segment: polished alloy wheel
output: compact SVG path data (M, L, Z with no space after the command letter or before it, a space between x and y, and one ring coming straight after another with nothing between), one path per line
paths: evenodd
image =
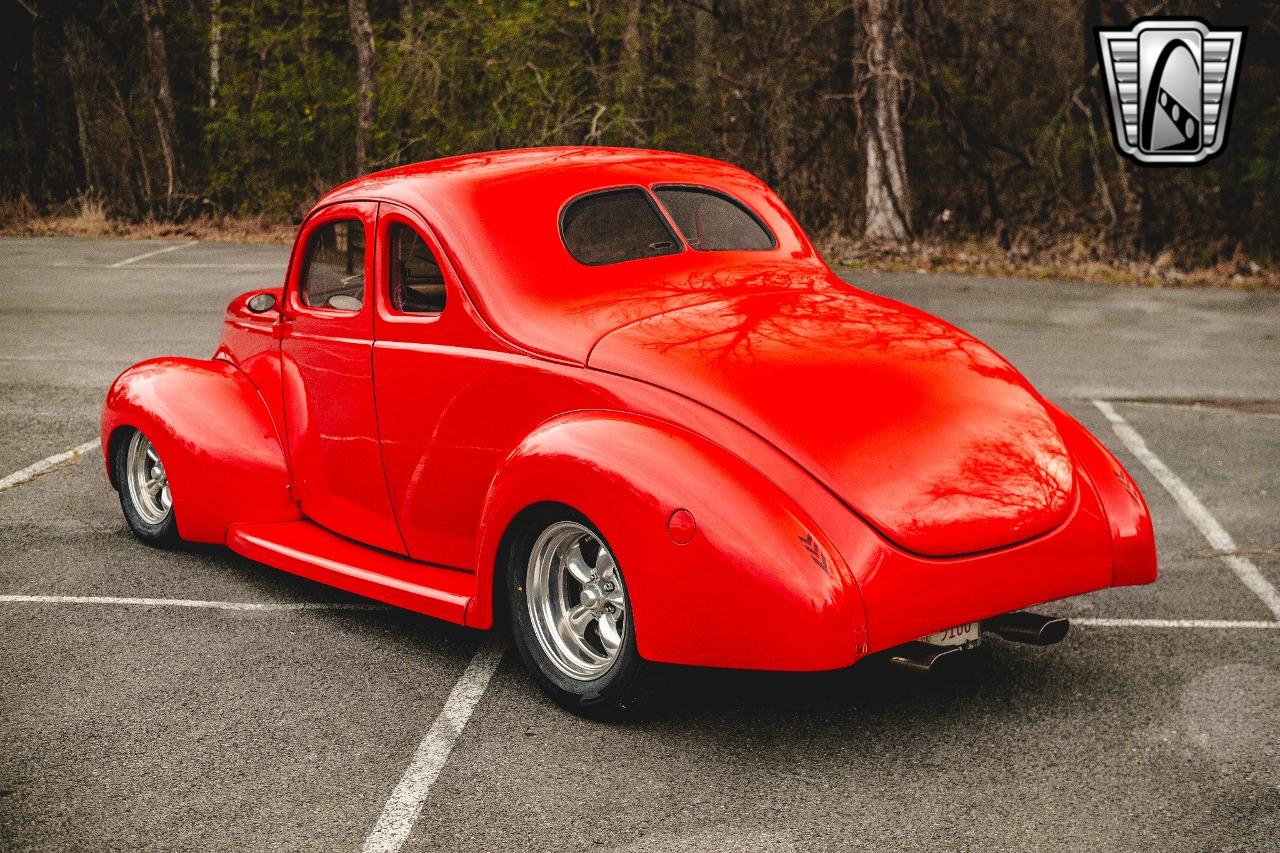
M584 525L570 521L561 521L547 527L534 543L527 567L527 600L530 619L539 645L556 668L565 675L580 681L594 680L607 672L617 659L629 626L627 595L615 559L597 535Z
M172 498L165 468L154 447L142 432L136 431L129 443L126 460L127 485L134 508L145 523L158 526L167 519L172 510Z

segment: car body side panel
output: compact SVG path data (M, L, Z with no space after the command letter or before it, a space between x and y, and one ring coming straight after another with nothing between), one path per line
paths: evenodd
M503 533L523 508L546 502L567 504L587 515L602 531L623 572L631 599L639 654L649 660L696 665L793 670L827 669L850 665L864 649L862 604L848 571L829 541L796 503L735 456L673 425L621 413L580 411L554 419L533 432L510 457L490 490L477 565L495 566ZM691 511L698 525L692 542L680 546L667 534L668 519L678 508ZM491 600L476 600L468 614L468 625L487 626ZM487 585L480 581L477 599L485 598Z
M283 288L265 288L244 293L232 300L226 311L220 341L214 357L234 363L258 389L275 424L284 424L279 341L272 332L279 316L278 307ZM277 307L262 313L251 312L247 306L248 301L259 294L268 294L276 299Z
M235 523L289 521L299 518L298 508L290 494L289 474L277 428L258 390L237 367L221 359L158 358L135 365L119 375L108 392L101 423L104 453L109 460L110 442L124 426L142 430L153 443L165 465L172 492L178 530L184 540L222 544L228 526Z
M374 349L376 388L383 452L393 504L411 557L443 565L472 568L477 533L488 487L511 451L542 422L564 412L582 408L618 408L619 401L591 381L584 370L495 351L403 342L379 342Z

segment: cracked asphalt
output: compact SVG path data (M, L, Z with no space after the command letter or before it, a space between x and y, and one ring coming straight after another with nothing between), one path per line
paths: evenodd
M576 720L550 705L508 654L458 738L403 849L413 851L1205 850L1273 851L1280 848L1280 634L1274 613L1231 572L1161 484L1128 451L1091 400L1107 399L1195 494L1272 586L1280 578L1280 293L1139 289L1052 281L849 273L850 281L940 314L991 344L1112 448L1135 476L1155 514L1163 577L1154 586L1106 591L1064 602L1057 612L1079 619L1227 621L1226 627L1077 626L1062 645L1041 650L989 640L958 667L921 677L876 662L817 676L696 671L681 679L681 698L661 717L621 726ZM388 609L233 610L0 599L0 849L358 850L482 637L471 631ZM287 254L282 247L198 244L118 265L170 242L5 237L0 254L0 478L94 437L104 389L121 369L149 355L210 355L226 302L238 292L279 282ZM95 453L0 492L0 596L103 596L248 602L355 604L358 599L209 547L158 553L131 538Z

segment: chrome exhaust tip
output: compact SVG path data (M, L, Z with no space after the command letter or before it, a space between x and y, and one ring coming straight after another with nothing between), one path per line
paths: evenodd
M913 641L896 648L892 652L890 656L891 663L914 671L927 672L934 668L939 661L950 656L963 653L965 646L939 646L918 641Z
M1045 646L1055 644L1063 640L1069 631L1070 624L1068 619L1043 615L1024 611L1018 611L1001 615L983 621L982 626L984 630L997 634L1005 640L1039 646Z

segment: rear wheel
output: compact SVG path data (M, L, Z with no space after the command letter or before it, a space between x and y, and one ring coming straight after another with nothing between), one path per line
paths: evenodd
M637 651L630 601L620 566L599 531L582 515L565 507L547 511L524 527L511 548L507 577L511 624L514 641L525 664L539 684L558 704L575 713L600 718L630 715L652 704L659 694L661 667L642 660Z
M143 432L131 428L127 434L113 443L112 465L124 516L134 534L148 544L164 546L176 543L178 538L171 491L166 470L155 447Z

